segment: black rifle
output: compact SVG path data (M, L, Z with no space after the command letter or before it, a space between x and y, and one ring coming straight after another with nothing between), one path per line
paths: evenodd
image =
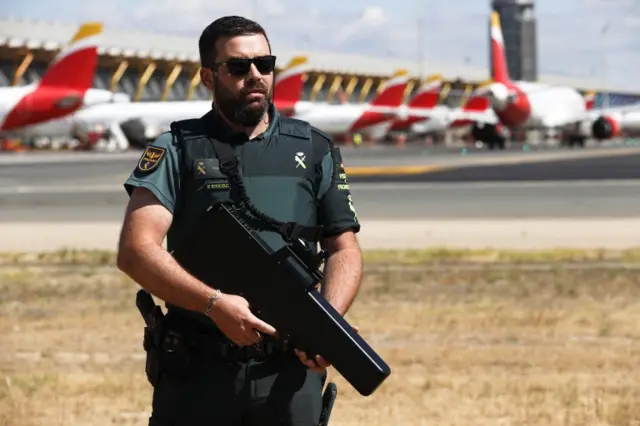
M315 256L304 240L317 242L321 234L321 227L306 227L293 222L283 223L262 213L250 202L238 167L239 163L232 146L208 137L218 158L220 171L228 177L233 201L210 206L192 232L171 253L181 266L201 281L224 292L239 295L247 299L254 313L276 329L280 338L289 341L297 348L312 356L320 354L363 396L371 395L391 373L389 366L383 360L315 288L323 281L323 274L319 269L324 260L324 253ZM269 230L279 233L285 241L285 246L275 252L259 235L259 230ZM182 132L177 123L172 123L171 128L183 144ZM205 126L210 126L209 120L204 120Z
M307 247L300 241L287 244L275 253L258 233L247 226L230 205L218 204L209 208L192 235L172 253L174 257L183 268L200 280L227 293L240 295L247 299L255 314L276 328L280 338L291 342L299 349L311 354L321 354L363 396L371 395L390 374L390 368L383 360L315 288L323 279L323 274L318 268L319 261L313 258Z

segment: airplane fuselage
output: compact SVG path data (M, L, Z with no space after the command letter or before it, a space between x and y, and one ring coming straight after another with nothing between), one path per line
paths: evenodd
M80 91L63 87L48 86L44 87L32 85L14 88L3 88L0 92L0 132L10 132L24 127L60 117L72 113L82 106L84 93Z
M372 132L377 135L383 127L389 128L391 120L395 119L397 115L397 108L381 106L373 106L366 104L352 104L348 103L336 105L323 103L300 102L296 107L295 118L306 121L326 133L333 135L342 135L354 132Z
M417 116L424 114L424 118L412 124L410 128L410 132L420 134L425 133L446 131L453 122L458 116L458 110L450 108L445 105L439 105L431 109L426 109L422 112L418 109L412 109L412 115Z
M491 106L501 122L507 126L521 128L527 130L557 128L580 121L586 112L585 98L575 89L568 87L558 87L525 82L518 82L514 84L493 83L488 88L488 93Z
M523 127L533 129L561 127L568 123L574 123L580 121L586 111L586 107L584 97L575 89L568 87L549 87L545 88L532 89L526 93L529 99L529 103L531 107L531 112Z
M211 109L211 101L177 101L175 102L130 102L98 103L87 108L83 108L72 114L56 120L52 120L23 129L20 134L24 136L33 137L43 136L52 137L70 135L75 124L89 127L101 126L108 129L113 123L120 123L133 119L140 119L146 126L157 126L166 129L172 121L199 117Z
M365 113L366 105L350 104L345 104L335 105L318 103L313 105L303 104L300 107L300 113L296 112L295 118L306 121L315 127L331 135L348 133L352 131L353 126L361 116Z

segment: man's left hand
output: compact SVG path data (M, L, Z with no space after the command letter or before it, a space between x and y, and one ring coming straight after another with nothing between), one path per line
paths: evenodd
M295 353L303 364L313 371L317 372L321 372L331 365L330 363L325 360L322 356L318 355L310 360L305 352L297 349L295 349ZM351 326L358 334L360 329L356 326Z

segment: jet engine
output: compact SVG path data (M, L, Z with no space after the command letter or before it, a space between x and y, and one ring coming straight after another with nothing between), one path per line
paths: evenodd
M612 117L608 116L602 115L595 120L592 125L592 131L593 137L599 140L604 140L612 138L620 135L620 126L617 120Z
M504 110L511 100L512 102L509 90L504 84L500 83L491 83L487 88L487 96L493 108L497 110Z
M133 147L143 149L147 146L148 142L146 135L146 127L141 119L135 118L120 123L120 126L123 132L129 143Z

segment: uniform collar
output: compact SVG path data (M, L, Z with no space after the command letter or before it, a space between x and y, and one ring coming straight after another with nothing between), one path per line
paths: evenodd
M250 140L244 132L238 132L233 130L216 111L213 102L212 105L212 110L202 118L209 121L213 137L226 141L233 142L246 142L248 141L257 142L268 139L272 136L279 125L280 115L273 103L269 103L267 111L270 118L270 122L268 128L262 133Z

